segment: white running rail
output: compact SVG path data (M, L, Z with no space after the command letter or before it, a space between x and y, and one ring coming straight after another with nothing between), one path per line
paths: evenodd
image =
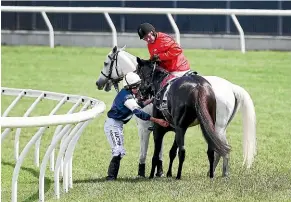
M244 31L236 17L236 16L240 15L249 16L291 16L291 10L273 10L251 9L199 9L177 8L137 8L115 7L43 7L39 6L35 7L23 6L1 6L1 12L41 12L47 25L49 29L50 45L53 49L54 45L54 33L53 28L49 20L44 13L103 13L112 31L112 46L117 46L117 34L116 29L108 13L115 14L166 14L174 30L177 42L180 42L180 33L177 25L172 16L172 14L179 15L230 15L235 25L238 30L240 36L241 52L245 54L245 44Z
M10 104L1 117L0 122L1 127L5 129L1 135L1 140L2 142L13 128L17 128L16 131L14 149L15 153L16 165L14 169L12 180L12 202L17 202L17 180L22 163L29 149L35 144L35 163L39 168L39 151L41 138L48 126L57 125L51 143L46 151L40 167L39 184L39 201L44 201L44 181L46 166L49 159L50 159L50 168L54 173L55 193L57 198L60 198L59 183L59 172L63 173L64 179L64 191L66 192L73 186L72 173L72 158L75 147L83 131L89 123L92 120L105 111L105 103L96 99L84 96L65 94L38 90L24 89L18 89L2 87L1 92L2 95L17 96L11 104ZM48 116L28 117L42 99L54 100L59 102L50 113ZM29 97L36 98L35 100L26 111L23 117L7 117L9 113L18 103L23 97ZM19 156L19 141L21 129L26 127L40 127L38 131L34 134L30 140L26 145ZM67 102L73 103L73 105L66 115L53 115ZM54 164L54 150L61 139L61 142L58 156L55 167ZM79 112L74 112L80 105L83 105Z

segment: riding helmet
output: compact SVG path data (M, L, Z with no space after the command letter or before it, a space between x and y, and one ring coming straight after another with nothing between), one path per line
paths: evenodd
M141 40L142 39L143 39L145 35L146 35L152 31L155 32L155 30L154 26L149 23L143 23L139 25L138 30L138 34Z

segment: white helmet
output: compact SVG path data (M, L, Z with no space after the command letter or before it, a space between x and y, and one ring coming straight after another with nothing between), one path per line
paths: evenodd
M124 76L123 83L124 88L129 89L134 88L140 85L141 84L141 80L138 74L137 74L133 72L130 72L128 73Z

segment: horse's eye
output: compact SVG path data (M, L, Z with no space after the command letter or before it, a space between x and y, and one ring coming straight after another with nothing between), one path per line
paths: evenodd
M104 66L106 66L110 63L105 62L104 61Z

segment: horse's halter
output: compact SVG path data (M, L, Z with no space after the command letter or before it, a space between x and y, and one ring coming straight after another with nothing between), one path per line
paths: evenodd
M114 87L117 92L119 92L119 88L118 83L123 79L123 75L121 78L117 68L118 67L117 63L118 65L118 55L120 51L119 50L111 56L108 55L108 59L109 58L111 62L110 63L109 71L108 75L105 75L102 70L101 73L101 74L110 81L112 82ZM115 66L115 70L118 77L117 79L114 79L110 76L112 75L114 62L116 63Z
M157 64L155 62L153 65L153 69L149 70L151 71L148 70L148 72L145 72L145 69L147 69L150 67L145 67L139 66L139 69L138 67L137 72L141 78L143 84L140 86L143 86L139 89L143 92L140 92L144 95L148 95L150 90L151 91L153 92L154 90L153 80L154 74L156 67Z

